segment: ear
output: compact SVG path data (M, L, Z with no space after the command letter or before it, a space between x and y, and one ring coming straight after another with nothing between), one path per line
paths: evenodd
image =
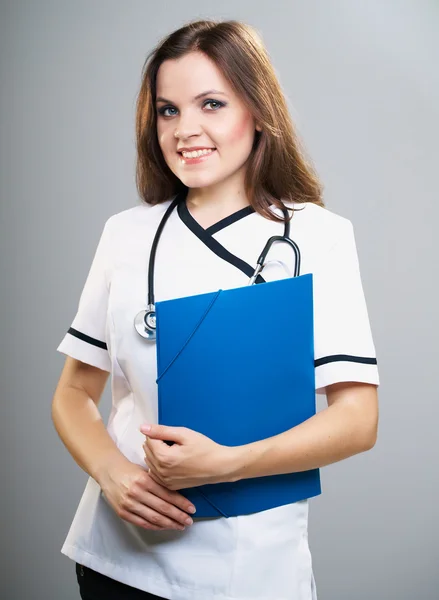
M262 127L258 124L256 126L256 130L260 132L262 131Z

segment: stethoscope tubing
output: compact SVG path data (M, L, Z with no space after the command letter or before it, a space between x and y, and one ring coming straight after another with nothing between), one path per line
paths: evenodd
M165 213L157 229L152 245L150 255L148 270L148 306L153 307L155 302L154 295L154 279L155 259L159 240L166 223L171 214L180 200L180 195L178 194L171 203Z
M136 315L134 324L137 331L143 338L154 341L156 336L155 311L154 282L155 262L158 244L165 225L171 214L181 199L181 193L176 196L167 209L160 222L154 237L151 248L148 269L148 303L146 309ZM286 242L293 248L295 255L295 259L294 278L300 274L300 266L301 260L300 251L296 243L290 239L290 223L287 210L283 209L285 217L284 226L284 232L283 236L276 235L269 238L266 243L258 259L256 268L247 285L253 285L258 275L264 267L265 260L272 245L277 242Z

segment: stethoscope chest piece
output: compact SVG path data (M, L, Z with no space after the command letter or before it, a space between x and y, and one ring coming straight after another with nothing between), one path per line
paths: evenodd
M148 306L146 310L143 310L138 313L135 318L134 324L137 331L142 337L148 340L154 341L156 338L156 317L155 308L152 306Z
M173 201L169 205L157 229L151 248L148 270L148 303L146 308L138 312L134 320L134 326L139 335L143 338L154 342L156 339L156 314L154 300L154 273L155 257L158 243L161 233L166 222L172 212L182 198L182 194L177 194ZM295 253L295 263L294 278L300 274L300 252L296 243L289 238L290 225L287 212L287 208L284 211L286 217L283 236L272 236L267 242L261 254L258 259L256 268L248 284L253 285L256 281L258 276L265 265L265 260L268 252L271 246L274 242L286 242L292 247Z

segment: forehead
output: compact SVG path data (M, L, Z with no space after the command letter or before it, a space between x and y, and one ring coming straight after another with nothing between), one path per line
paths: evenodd
M170 59L163 62L159 68L156 82L157 96L162 96L171 99L183 101L186 100L190 101L198 94L209 89L215 89L223 92L231 96L234 95L233 90L225 77L215 63L202 53L198 52L194 52L177 59Z

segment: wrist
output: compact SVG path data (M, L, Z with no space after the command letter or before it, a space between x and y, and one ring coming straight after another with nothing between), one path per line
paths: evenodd
M224 473L225 479L222 481L235 482L239 480L258 476L257 474L253 474L253 467L260 457L262 448L256 442L240 446L230 447L226 447L227 452L225 452Z
M109 476L111 477L110 473L114 469L123 469L123 468L129 460L118 450L116 452L112 452L93 465L93 470L90 474L100 486L102 488L104 487Z

